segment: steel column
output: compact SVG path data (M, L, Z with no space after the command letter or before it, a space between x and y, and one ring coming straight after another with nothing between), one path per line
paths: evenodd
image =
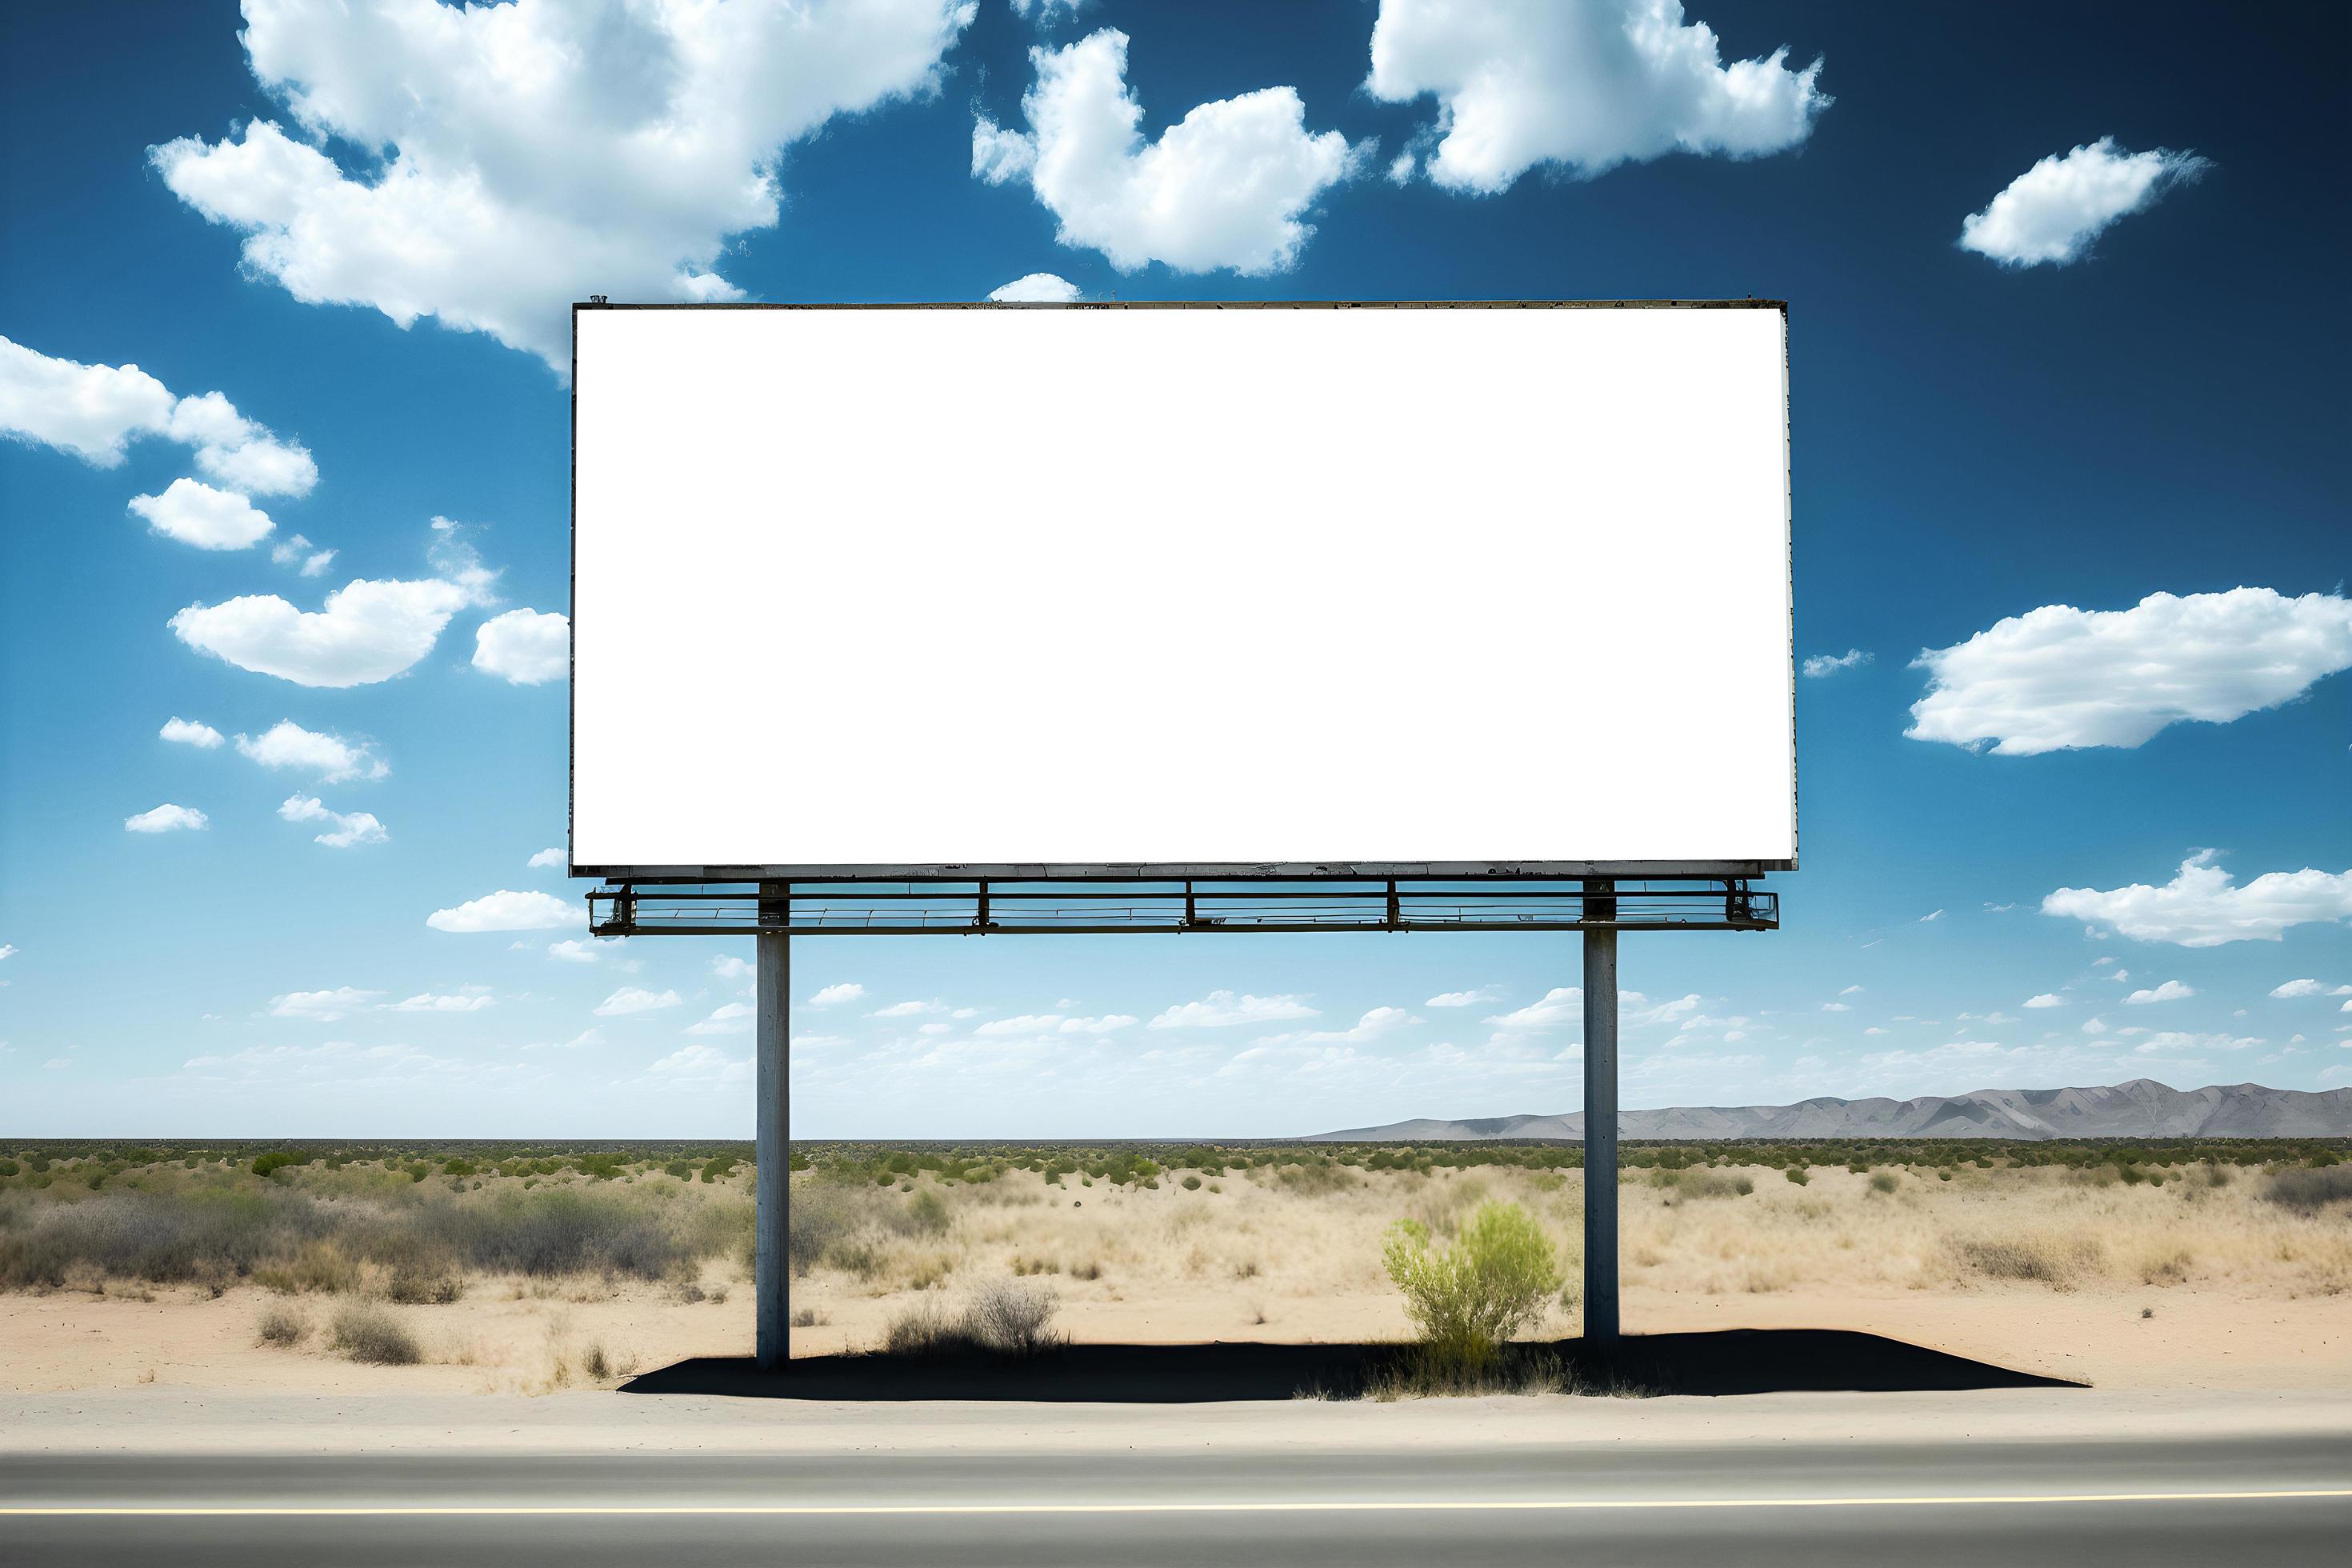
M1617 1150L1618 1142L1618 1023L1617 931L1596 926L1582 934L1583 989L1584 1176L1583 1338L1588 1345L1605 1348L1617 1342L1620 1331ZM1586 883L1586 910L1596 921L1614 920L1613 882L1595 881Z
M787 1244L789 1222L789 936L781 931L756 935L755 1012L756 1016L755 1279L756 1305L755 1363L762 1370L780 1370L788 1359L790 1268Z

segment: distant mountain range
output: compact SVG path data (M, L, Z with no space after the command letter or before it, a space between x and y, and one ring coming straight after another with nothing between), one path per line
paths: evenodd
M1950 1097L1846 1100L1822 1097L1782 1106L1692 1107L1621 1111L1621 1139L1713 1140L1789 1138L1917 1137L2041 1139L2124 1137L2352 1137L2352 1088L2314 1092L2277 1089L2249 1083L2182 1091L2145 1078L2112 1087L1983 1090ZM1452 1121L1423 1119L1312 1135L1308 1142L1395 1142L1582 1140L1583 1115L1578 1112Z

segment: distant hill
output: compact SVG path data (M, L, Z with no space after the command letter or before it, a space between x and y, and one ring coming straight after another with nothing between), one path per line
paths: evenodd
M1621 1138L1715 1140L1762 1138L1924 1137L2041 1139L2120 1137L2352 1137L2352 1088L2314 1092L2277 1089L2249 1083L2182 1091L2145 1078L2112 1087L1981 1090L1951 1097L1843 1100L1826 1096L1782 1106L1692 1107L1621 1111ZM1425 1119L1311 1135L1308 1142L1395 1142L1581 1140L1582 1112L1451 1121Z

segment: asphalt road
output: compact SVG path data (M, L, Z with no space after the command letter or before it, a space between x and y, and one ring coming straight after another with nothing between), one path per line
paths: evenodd
M0 1460L0 1564L235 1563L598 1565L774 1563L992 1565L1278 1563L1287 1567L1551 1563L1787 1564L1901 1568L2049 1563L2077 1568L2227 1562L2343 1564L2352 1531L2352 1437L1994 1442L1956 1436L1921 1443L1450 1447L1423 1452L1338 1453L1305 1448L1024 1456L1010 1429L1004 1454L547 1454L11 1456Z

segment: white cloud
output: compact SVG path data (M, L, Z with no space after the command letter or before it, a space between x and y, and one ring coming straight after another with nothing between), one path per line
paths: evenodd
M1954 647L1923 651L1915 665L1930 672L1929 692L1913 706L1909 737L1978 748L1992 742L1995 754L2025 755L2084 746L2137 747L2171 723L2187 721L2221 723L2288 701L2330 673L2352 667L2352 600L2332 593L2288 599L2270 589L2242 587L2220 594L2150 595L2129 611L2084 611L2058 604L2005 619Z
M90 365L47 356L0 337L0 434L71 452L97 467L118 467L131 439L158 436L191 446L199 469L243 494L300 496L316 482L316 469L308 451L246 418L218 391L176 399L159 380L132 365Z
M1071 303L1080 299L1080 291L1076 285L1055 274L1039 272L1029 274L1001 286L986 296L992 302Z
M715 977L724 980L750 980L754 976L755 967L751 963L733 954L724 954L712 957L709 963L710 971Z
M568 620L564 615L518 608L490 618L478 627L473 667L515 684L537 685L566 677L570 657Z
M1539 163L1588 179L1626 162L1648 161L1675 152L1756 158L1801 143L1831 99L1817 89L1821 61L1791 71L1784 47L1765 58L1722 63L1717 37L1704 22L1686 22L1680 0L1383 0L1370 38L1370 93L1377 99L1400 103L1433 94L1439 100L1435 146L1423 167L1440 186L1482 194L1499 193Z
M1959 246L2015 268L2046 263L2064 266L2081 258L2097 237L2120 218L2150 206L2171 185L2200 177L2211 164L2205 159L2160 148L2137 153L2123 153L2109 136L2042 159L1992 199L1984 211L1964 217Z
M0 961L4 961L21 951L13 944L0 943Z
M2231 1051L2242 1050L2268 1043L2260 1037L2231 1037L2225 1034L2166 1031L2153 1034L2134 1047L2135 1054L2153 1055L2181 1051L2215 1049Z
M1307 133L1303 103L1291 87L1269 88L1197 106L1150 144L1141 137L1142 107L1125 79L1128 37L1106 28L1061 49L1032 48L1036 80L1022 100L1028 132L1001 129L983 117L974 123L971 173L993 185L1022 180L1059 220L1059 243L1100 250L1118 269L1130 272L1156 260L1185 272L1228 268L1261 276L1290 267L1313 230L1302 216L1322 191L1353 174L1359 158L1340 132Z
M1842 996L1862 994L1865 988L1860 984L1854 984L1842 989L1838 994Z
M936 1002L911 1000L887 1005L875 1011L868 1016L877 1017L902 1017L920 1016L940 1011L941 1006Z
M337 783L353 779L379 779L389 773L388 766L363 743L354 744L337 735L310 731L286 719L256 739L240 732L236 738L236 750L247 758L271 769L292 768L313 772L323 783Z
M323 575L330 568L338 552L332 549L318 549L302 534L298 532L273 546L269 554L274 564L297 566L300 576L310 577Z
M200 830L208 826L208 817L200 810L166 803L146 812L127 817L123 823L128 831L144 834L158 834L179 830Z
M167 742L190 745L205 750L218 749L224 742L224 736L218 731L201 721L185 721L174 716L167 721L159 732L160 738Z
M2295 998L2326 995L2352 995L2352 985L2341 984L2330 987L2315 979L2304 978L2290 981L2273 988L2268 994L2273 998Z
M2101 1016L2094 1016L2080 1026L2082 1033L2095 1037L2107 1033L2109 1026Z
M204 550L226 551L248 548L273 531L273 521L239 492L215 489L193 479L182 478L173 481L162 495L140 495L129 501L127 510L146 520L153 531Z
M753 1009L745 1004L729 1003L718 1007L706 1018L688 1027L683 1033L697 1036L732 1035L749 1031L754 1025Z
M2241 888L2215 862L2217 852L2208 849L2183 862L2173 881L2158 888L2137 883L2112 890L2062 888L2042 900L2043 914L2105 922L2133 940L2204 948L2243 940L2280 940L2282 931L2297 924L2352 921L2352 872L2328 873L2307 868L2300 871L2267 873Z
M725 1083L747 1081L752 1075L752 1058L730 1058L719 1047L698 1043L687 1046L653 1062L646 1071L658 1080Z
M1946 913L1945 909L1939 908L1919 918L1918 923L1927 923L1942 919Z
M501 890L435 912L426 918L429 928L447 932L470 933L551 929L585 924L587 917L584 907L540 891Z
M641 987L625 986L614 992L592 1011L597 1016L628 1016L680 1005L682 999L674 989L656 993Z
M1172 1005L1151 1018L1148 1026L1151 1029L1211 1027L1318 1016L1318 1010L1307 1005L1303 995L1285 994L1263 997L1218 989L1201 1001Z
M329 809L317 798L295 795L281 804L277 814L284 820L296 823L331 822L333 826L314 836L315 842L335 848L385 842L389 835L381 821L372 813L339 814Z
M1490 1003L1498 999L1498 994L1493 987L1483 987L1477 990L1444 993L1426 999L1424 1005L1440 1008L1462 1007Z
M2067 1005L2065 999L2054 994L2039 994L2026 1000L2022 1006L2028 1009L2043 1009L2062 1007Z
M427 654L450 618L472 601L467 588L442 580L376 581L359 579L329 595L319 612L304 612L276 595L242 595L214 605L191 605L172 617L169 627L184 644L239 668L312 687L342 688L387 680L405 671Z
M1361 1015L1357 1024L1348 1029L1292 1032L1260 1038L1254 1044L1260 1048L1303 1045L1350 1045L1370 1043L1403 1027L1424 1021L1405 1009L1390 1006L1377 1006Z
M823 987L809 998L807 1005L824 1007L861 1000L866 994L865 988L858 983L841 983ZM734 963L740 967L740 973L748 978L751 966L737 958ZM923 1010L921 1004L901 1004L916 1011ZM884 1016L896 1016L886 1010ZM720 962L714 960L714 968Z
M1802 661L1801 671L1805 677L1817 679L1828 677L1843 670L1858 668L1874 662L1873 654L1858 648L1851 648L1845 654L1834 656L1822 655L1809 656Z
M495 1006L496 997L485 992L469 992L462 994L421 994L386 1005L384 1010L399 1012L445 1014L477 1012Z
M561 847L551 847L537 852L528 858L527 868L550 868L564 867L567 863L566 851Z
M547 950L550 957L560 962L586 964L599 963L608 951L625 947L625 939L600 939L591 938L567 939L550 943Z
M1843 1013L1852 1011L1851 1005L1841 1002L1832 1001L1821 1004L1821 1010L1825 1012Z
M242 40L261 87L284 102L307 145L266 119L247 122L237 141L184 138L150 150L167 187L205 216L245 234L244 266L306 302L371 306L404 328L423 315L534 353L562 374L568 360L568 304L597 291L623 300L709 300L740 296L714 268L730 236L777 225L782 150L817 132L831 118L934 89L941 57L976 14L973 0L881 0L857 5L585 5L568 0L521 0L514 5L324 5L296 0L247 0ZM357 149L348 174L327 148Z
M2152 989L2136 990L2123 998L2127 1005L2145 1005L2186 999L2198 994L2195 988L2176 980L2167 980Z
M1139 1021L1136 1016L1072 1016L1056 1014L1020 1016L982 1024L974 1030L975 1036L1039 1035L1047 1033L1100 1035L1134 1026ZM925 1026L927 1031L936 1026Z
M1487 1018L1486 1022L1505 1029L1545 1028L1570 1022L1581 1023L1581 989L1575 987L1555 987L1537 1002L1501 1016Z
M329 990L299 991L272 997L268 1010L270 1016L331 1023L373 1005L384 993L343 986Z

